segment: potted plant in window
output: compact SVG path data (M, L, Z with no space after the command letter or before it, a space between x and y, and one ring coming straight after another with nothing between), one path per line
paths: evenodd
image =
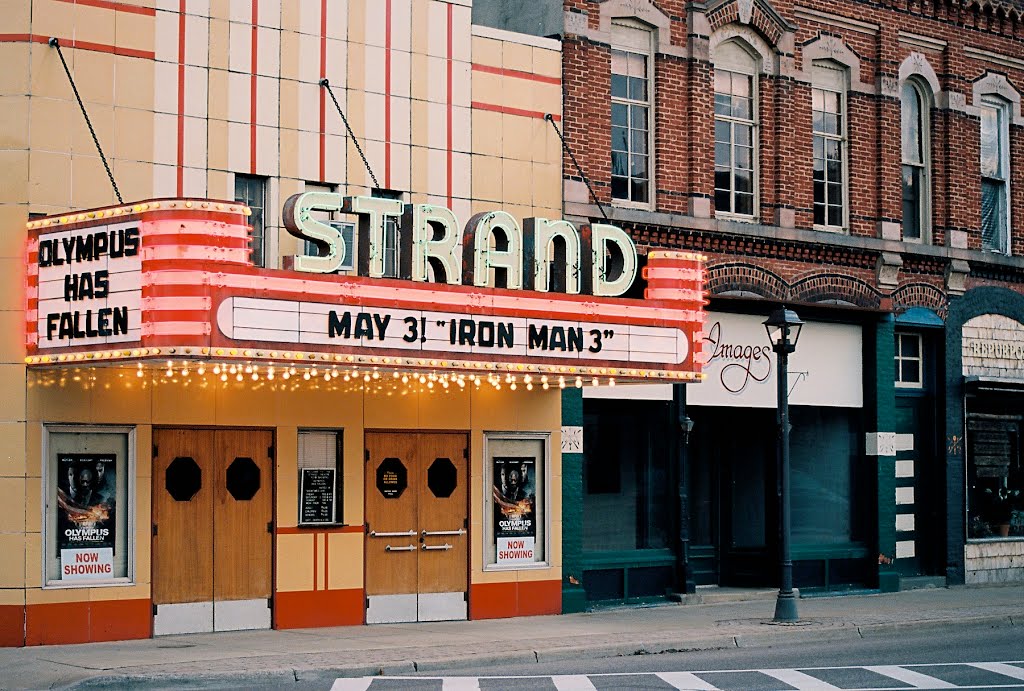
M1021 494L1020 490L1012 489L1005 487L1000 487L995 489L987 488L985 491L989 498L991 521L997 528L997 534L1002 537L1009 536L1010 525L1014 509Z

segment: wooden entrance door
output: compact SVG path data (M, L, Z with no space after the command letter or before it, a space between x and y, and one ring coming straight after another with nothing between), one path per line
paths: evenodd
M153 568L152 589L155 608L154 633L159 634L265 628L270 627L271 565L271 527L273 504L272 432L243 430L175 430L154 430L153 495Z
M432 433L366 433L366 515L367 519L366 566L367 623L467 619L468 563L468 448L466 434Z

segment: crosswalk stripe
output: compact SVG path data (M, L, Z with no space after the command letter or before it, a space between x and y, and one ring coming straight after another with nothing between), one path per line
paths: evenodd
M661 672L654 675L679 690L694 691L719 691L718 687L711 684L692 673L686 672Z
M558 691L596 691L596 688L586 675L558 675L550 677L552 682Z
M980 662L976 663L966 663L971 666L1016 679L1024 680L1024 669L1004 663L996 662Z
M794 669L760 669L759 672L777 679L793 687L799 691L838 691L838 688L819 679L807 674Z
M442 681L442 691L480 691L479 679L475 677L445 677Z
M886 665L888 666L866 666L863 668L911 685L916 688L938 689L945 688L957 688L957 686L948 682L898 666Z
M331 691L366 691L374 679L371 677L363 677L361 678L337 678L331 687Z

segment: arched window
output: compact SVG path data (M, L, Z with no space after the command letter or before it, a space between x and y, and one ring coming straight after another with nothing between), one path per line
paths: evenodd
M758 64L749 51L734 39L718 44L714 51L715 187L715 211L718 216L732 215L753 219L757 212L757 136L758 114L757 87Z
M902 176L902 219L903 238L907 241L926 242L930 231L930 101L921 85L915 79L906 79L901 90Z
M813 207L814 226L819 229L833 231L844 230L847 226L848 212L845 187L847 159L847 93L849 82L848 70L841 64L831 61L814 61L812 75L812 122L814 202Z
M980 155L981 189L981 225L983 250L1009 254L1009 229L1010 225L1009 192L1010 177L1009 136L1010 104L1004 99L994 95L984 95L981 100Z

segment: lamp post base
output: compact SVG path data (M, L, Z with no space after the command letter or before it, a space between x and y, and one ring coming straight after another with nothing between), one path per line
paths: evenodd
M791 590L787 592L780 591L777 597L774 619L774 622L781 623L794 623L799 621L799 618L795 593Z

